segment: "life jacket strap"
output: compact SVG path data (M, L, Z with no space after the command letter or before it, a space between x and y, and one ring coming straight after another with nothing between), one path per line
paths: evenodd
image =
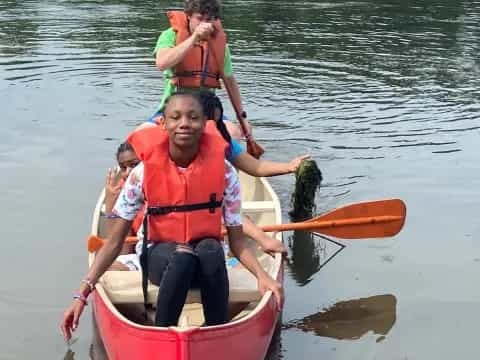
M148 310L153 307L148 303L148 266L149 268L148 259L148 245L147 247L148 239L148 217L144 215L143 225L144 237L142 245L142 251L140 257L140 261L142 273L142 289L144 301L144 308L145 312L144 315L146 320L148 320Z
M219 80L220 78L220 73L213 73L207 72L200 70L191 70L193 71L188 71L176 72L172 75L167 77L170 79L180 77L198 77L202 76L212 78Z
M221 207L223 202L223 198L219 200L216 199L216 194L212 193L208 202L193 204L184 205L166 206L153 206L147 208L147 214L154 216L160 215L164 215L168 214L172 212L188 212L192 211L208 209L210 213L214 213L216 208Z

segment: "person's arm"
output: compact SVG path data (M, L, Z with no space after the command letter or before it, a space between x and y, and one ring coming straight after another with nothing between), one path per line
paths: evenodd
M232 252L241 263L248 270L257 278L259 291L262 295L269 290L273 292L277 305L277 310L280 311L283 305L284 298L282 286L279 282L275 280L263 269L251 250L248 246L248 242L243 235L242 226L226 226L229 239L229 245Z
M93 263L88 272L86 279L82 283L76 295L76 297L70 306L64 313L61 325L61 329L66 341L70 340L73 331L78 327L79 319L86 304L86 299L92 290L94 285L113 262L120 252L133 220L143 204L143 194L142 190L143 174L143 164L136 167L130 174L118 198L113 210L120 217L113 221L112 233L108 240L96 255Z
M156 49L156 65L159 69L163 71L169 68L173 67L183 60L186 55L191 48L199 41L208 37L214 30L214 26L210 23L200 23L195 30L191 36L184 41L178 45L173 47L162 47Z
M232 72L230 75L225 75L223 78L225 84L224 84L227 89L233 109L238 112L238 115L241 115L244 111L242 100L239 87L235 77ZM249 134L253 133L251 127L247 118L242 118L247 128Z
M111 238L106 242L98 252L90 269L87 275L87 279L91 284L95 284L98 280L110 266L119 254L123 244L131 225L131 221L119 218L114 220ZM72 331L75 331L78 326L80 317L86 304L86 299L91 291L89 285L85 283L82 283L77 293L84 297L82 299L78 298L74 299L71 305L64 313L61 328L66 341L70 340Z
M263 251L267 252L271 254L279 252L280 253L286 254L287 250L283 243L275 238L268 235L259 227L254 223L245 215L242 217L243 227L243 232L249 237L259 244Z
M311 156L307 154L292 159L289 163L276 162L265 160L260 160L255 158L246 152L243 152L231 161L239 169L252 176L261 177L267 177L291 173L295 172L303 160L307 159Z
M94 261L88 272L87 277L92 283L96 283L98 280L105 272L117 257L119 255L126 237L131 227L132 221L121 218L113 219L112 228L112 232L110 237L96 254Z
M280 310L283 304L283 293L282 286L267 273L263 269L249 247L247 240L243 234L241 212L241 204L240 183L237 174L230 163L225 162L226 170L225 176L226 184L224 195L224 206L223 208L225 225L227 229L227 233L229 240L229 246L233 253L239 260L245 268L246 268L257 278L259 291L262 295L270 289L273 293L277 302L278 309Z

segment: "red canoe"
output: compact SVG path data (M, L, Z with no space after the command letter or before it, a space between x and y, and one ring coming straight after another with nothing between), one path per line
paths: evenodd
M279 315L271 292L266 293L263 297L259 295L255 278L239 264L228 268L230 281L230 301L237 309L236 314L229 323L218 326L203 326L203 315L198 291L190 291L177 327L164 328L145 325L142 320L143 302L140 273L135 271L108 271L99 282L93 295L94 314L100 335L110 360L154 359L171 360L262 360L266 355ZM267 181L241 174L243 212L259 225L281 223L281 210L279 200ZM272 257L262 252L252 243L256 250L257 258L265 269L278 281L283 282L283 269L281 255ZM100 215L104 198L102 193L99 199L95 210L91 233L100 236L105 235L103 219ZM158 288L150 283L148 301L155 305ZM93 262L94 254L89 255L89 263ZM276 235L281 240L281 232Z

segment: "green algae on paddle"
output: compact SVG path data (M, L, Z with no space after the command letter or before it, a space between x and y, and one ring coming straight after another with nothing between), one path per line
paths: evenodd
M322 180L322 175L320 170L314 160L304 160L296 171L295 176L296 178L295 189L291 197L291 210L288 212L293 221L302 221L311 218L316 208L315 203L315 196Z

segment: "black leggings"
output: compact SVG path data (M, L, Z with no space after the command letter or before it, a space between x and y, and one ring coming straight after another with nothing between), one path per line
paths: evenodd
M206 325L216 325L226 323L228 319L228 304L229 286L224 253L221 243L215 239L208 238L188 244L185 251L185 245L179 245L175 243L167 242L156 243L148 248L148 276L151 282L159 287L155 321L155 325L165 327L177 325L189 288L199 288L201 292L201 297Z

